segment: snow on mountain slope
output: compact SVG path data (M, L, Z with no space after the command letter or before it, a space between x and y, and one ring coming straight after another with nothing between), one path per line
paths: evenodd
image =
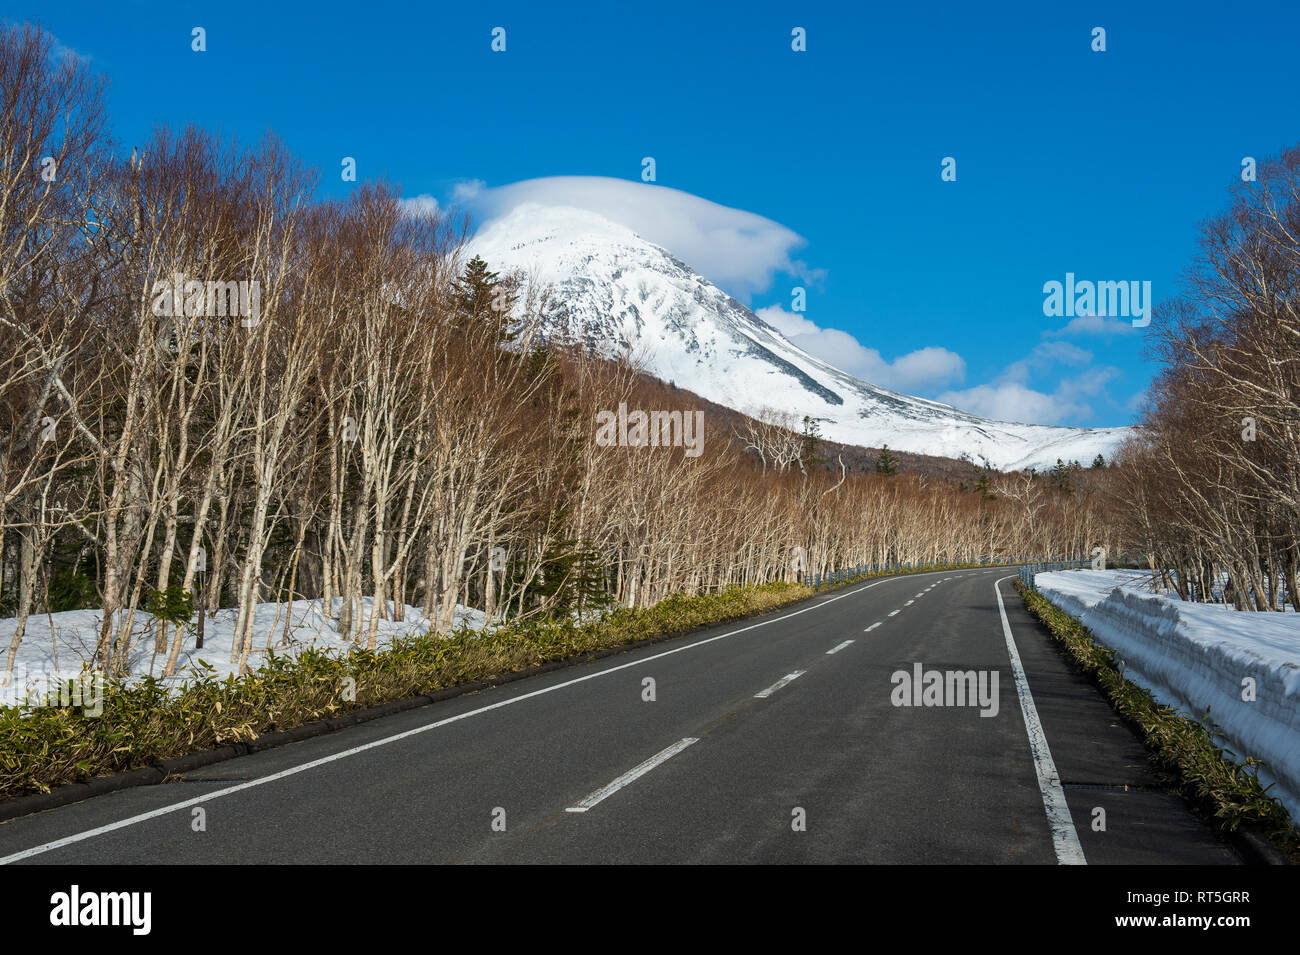
M888 391L854 377L801 350L770 325L664 249L640 238L636 233L591 211L527 203L488 223L470 244L469 255L479 254L495 272L522 271L531 280L552 286L553 303L548 316L548 334L561 334L607 356L629 355L643 361L647 372L718 403L752 415L764 407L818 420L823 436L838 442L957 458L965 456L976 463L1004 470L1054 465L1057 459L1090 463L1099 452L1109 459L1129 429L1069 428L991 421L941 403Z

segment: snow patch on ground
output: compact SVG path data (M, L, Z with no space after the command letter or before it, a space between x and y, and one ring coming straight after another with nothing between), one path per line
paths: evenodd
M43 689L62 680L73 679L93 661L95 644L102 620L102 611L91 609L30 616L16 656L13 679L0 689L0 704L18 705L32 689ZM292 656L309 646L328 652L345 653L356 644L342 637L334 619L325 615L322 599L256 605L250 669L258 669L269 650L280 656ZM187 626L175 674L166 681L173 689L209 674L220 680L237 672L238 664L230 662L237 614L236 609L223 609L206 618L204 648L196 651L194 624ZM168 652L154 653L157 621L147 613L137 612L133 626L134 636L128 662L128 682L137 681L148 675L162 677ZM434 623L417 607L406 605L403 621L393 619L395 607L389 603L389 618L377 621L376 649L383 649L399 637L430 632ZM484 612L457 605L453 628L485 629ZM0 619L0 646L5 654L17 627L17 618ZM361 646L366 646L371 600L365 599L361 619ZM342 598L334 599L335 614L341 608ZM175 632L169 627L168 642ZM0 664L0 683L5 681Z
M1209 708L1210 724L1221 742L1240 759L1251 756L1265 761L1259 777L1295 820L1300 820L1300 613L1242 612L1223 605L1188 603L1152 590L1150 574L1144 572L1083 570L1039 573L1034 580L1042 595L1083 622L1101 643L1114 650L1124 663L1127 678L1149 690L1162 703L1181 708L1199 721ZM1243 701L1243 679L1255 680L1255 701Z

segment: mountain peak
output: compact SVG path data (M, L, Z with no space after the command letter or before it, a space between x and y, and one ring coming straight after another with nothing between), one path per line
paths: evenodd
M551 286L553 309L546 319L550 333L560 333L609 358L634 353L649 373L733 409L755 415L766 408L816 420L824 436L836 442L955 458L966 457L978 464L1003 470L1052 466L1058 459L1091 462L1099 452L1109 458L1130 430L1122 428L1070 428L1002 422L981 418L940 402L896 393L858 379L801 350L773 327L666 250L600 214L580 208L525 203L487 224L470 244L470 253L480 255L495 271L521 271L531 281Z

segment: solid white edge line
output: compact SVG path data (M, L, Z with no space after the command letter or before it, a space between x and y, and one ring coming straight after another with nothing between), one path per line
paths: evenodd
M577 806L566 808L565 812L576 813L583 813L616 792L647 773L654 768L698 741L698 738L683 738L612 781L605 786L595 791L579 802Z
M1037 712L1012 633L1000 590L1000 582L1014 578L1013 574L995 581L994 588L1010 662L1033 757L1045 811L1052 834L1054 849L1059 865L1087 865L1070 812L1055 764Z
M766 698L770 696L775 692L799 677L807 671L797 670L788 674L769 687L755 694L754 698Z
M898 575L884 578L784 615L630 662L513 697L386 737L201 796L169 805L32 847L0 858L0 865L5 865L48 852L155 818L298 774L305 771L490 711L645 663L701 646L802 614L891 581L941 572L935 571L917 575Z
M848 639L827 651L826 650L826 655L831 655L835 654L849 646L855 641L851 639Z

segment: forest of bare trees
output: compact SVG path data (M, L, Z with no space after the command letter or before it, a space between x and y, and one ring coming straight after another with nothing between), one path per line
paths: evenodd
M1244 610L1282 610L1286 601L1300 611L1300 335L1300 150L1299 146L1259 165L1257 179L1236 184L1229 209L1204 224L1198 257L1188 272L1186 294L1159 307L1152 328L1165 369L1151 387L1149 406L1136 437L1124 453L1120 475L1129 538L1146 554L1154 574L1184 599L1224 601Z
M672 447L600 447L592 438L597 413L619 406L680 410L679 395L623 366L545 341L546 290L464 258L466 225L441 212L411 211L387 185L358 185L344 199L317 199L315 176L271 138L247 147L226 143L201 130L161 131L128 152L109 139L99 82L80 61L56 58L49 35L21 26L0 35L0 538L3 542L0 614L18 619L5 659L10 670L31 615L83 607L101 610L95 664L120 673L135 641L149 639L170 675L186 642L201 639L203 614L238 609L232 661L245 670L254 648L253 614L258 603L317 598L346 637L373 648L380 618L401 620L409 604L449 630L457 604L478 607L493 619L650 604L666 596L790 578L797 547L811 572L890 561L974 561L998 557L1085 556L1096 546L1121 548L1108 523L1104 474L1086 471L1073 488L1030 474L989 475L977 489L913 474L849 473L818 455L817 442L777 415L754 421L748 433L710 433L699 458ZM1176 398L1216 452L1224 488L1246 487L1245 504L1201 487L1197 508L1221 522L1207 536L1176 536L1178 502L1152 497L1143 530L1161 560L1202 559L1282 562L1294 576L1296 493L1295 366L1265 360L1280 336L1296 335L1295 313L1273 308L1276 246L1256 247L1260 283L1244 288L1255 264L1242 262L1242 293L1268 320L1234 327L1263 378L1247 378L1234 365L1217 384L1197 378L1215 417ZM1252 413L1260 423L1257 443L1235 446L1217 425ZM1295 236L1295 202L1268 234ZM1238 232L1225 222L1223 255Z

